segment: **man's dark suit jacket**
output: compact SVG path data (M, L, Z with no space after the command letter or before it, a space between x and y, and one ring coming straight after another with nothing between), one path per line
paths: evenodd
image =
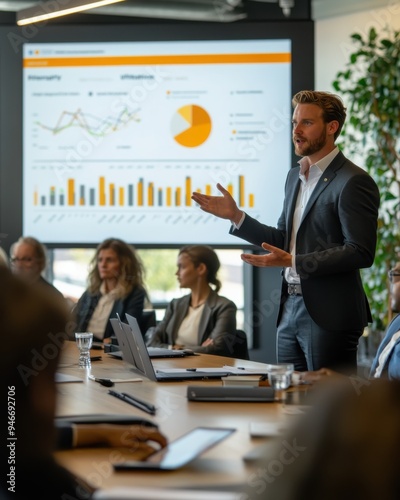
M340 151L324 172L318 182L305 209L298 231L296 241L296 269L300 276L304 302L311 317L320 327L330 330L359 330L364 328L371 319L370 309L363 289L359 269L372 266L375 254L377 222L379 203L379 191L373 179L362 169L347 159ZM293 215L300 185L299 174L300 166L290 170L286 181L284 207L276 228L264 225L247 215L239 229L231 228L231 233L259 246L265 242L289 252ZM287 295L287 287L282 286L283 301Z

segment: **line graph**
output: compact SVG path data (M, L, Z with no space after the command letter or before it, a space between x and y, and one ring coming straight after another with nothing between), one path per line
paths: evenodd
M134 110L124 107L117 115L113 116L110 115L104 118L90 113L86 113L79 108L75 111L62 111L54 126L49 126L39 121L35 121L35 125L56 135L61 133L70 128L79 128L83 129L92 136L97 137L104 137L125 127L132 122L140 123L141 119L138 115L140 110L139 108Z

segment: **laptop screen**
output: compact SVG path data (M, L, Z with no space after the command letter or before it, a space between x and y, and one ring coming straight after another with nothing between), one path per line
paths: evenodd
M134 317L130 317L131 326L115 318L110 319L120 347L124 361L131 365L132 369L137 373L151 380L155 381L157 380L154 369L145 345L138 323Z

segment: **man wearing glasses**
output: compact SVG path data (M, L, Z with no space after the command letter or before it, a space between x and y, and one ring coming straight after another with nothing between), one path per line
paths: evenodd
M374 378L385 376L391 379L396 379L400 380L400 314L397 314L391 322L388 327L384 338L379 346L378 350L371 367L370 376ZM391 309L393 313L400 313L400 262L393 269L389 271L390 288L391 296Z
M390 283L390 290L391 300L390 305L392 313L400 313L400 262L396 264L394 268L389 271L388 275Z
M43 278L42 273L46 267L46 251L44 245L36 239L32 237L22 237L11 246L10 251L11 258L10 259L12 272L17 275L26 282L36 285L46 289L51 293L54 293L62 297L62 294L55 287Z

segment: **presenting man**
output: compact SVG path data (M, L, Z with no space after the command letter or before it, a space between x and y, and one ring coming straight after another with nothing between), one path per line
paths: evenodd
M261 267L283 267L282 298L278 318L277 341L277 357L279 362L294 363L296 371L316 370L322 367L343 371L356 370L358 339L371 317L369 306L363 289L359 269L371 266L374 260L379 199L379 191L371 177L345 157L335 144L346 118L346 109L338 96L326 92L302 91L293 96L292 136L296 154L302 157L297 167L290 170L286 181L284 206L276 228L264 225L240 210L228 191L218 184L222 196L210 196L193 192L192 197L204 211L232 221L231 233L265 249L268 253L263 255L243 254L242 259L247 263Z

